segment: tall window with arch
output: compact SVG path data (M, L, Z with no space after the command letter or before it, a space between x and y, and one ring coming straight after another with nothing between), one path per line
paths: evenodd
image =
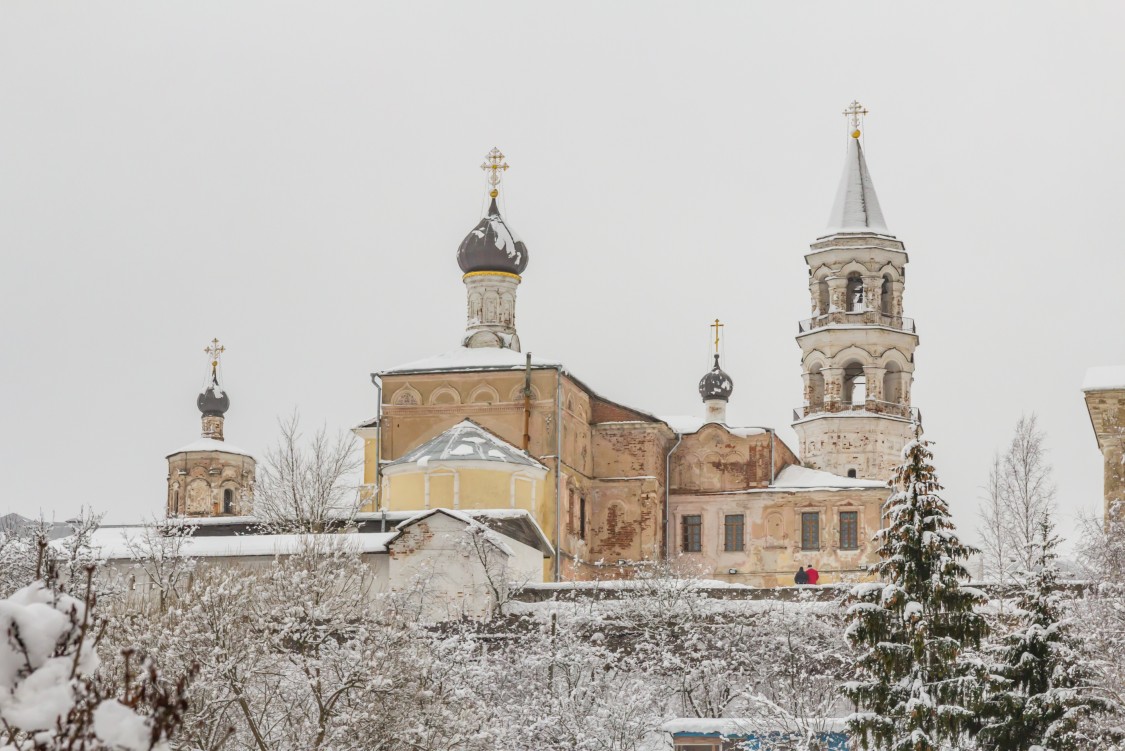
M818 363L811 366L808 377L808 392L807 397L808 405L811 410L818 411L823 409L825 385L821 365Z
M866 380L863 366L857 362L853 362L845 366L841 397L843 404L861 406L866 402L867 395Z
M234 490L230 488L223 489L223 495L222 514L233 514L234 510Z
M892 293L892 287L891 280L889 275L884 275L882 280L880 292L880 309L882 314L888 316L893 316Z
M866 306L864 295L863 279L858 272L852 272L847 276L846 297L847 312L858 312L866 310Z
M903 372L900 365L895 362L888 362L883 379L883 400L893 404L903 404Z

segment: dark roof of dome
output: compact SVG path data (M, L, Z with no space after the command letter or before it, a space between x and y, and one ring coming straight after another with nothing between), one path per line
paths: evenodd
M528 254L526 246L506 224L500 213L494 196L487 214L459 245L457 256L458 264L464 273L480 271L493 271L520 274L527 268Z
M715 399L729 400L733 390L733 380L719 367L719 357L717 353L714 357L714 365L711 371L704 375L699 384L699 392L704 401Z
M204 416L222 416L230 407L230 398L218 383L217 375L213 370L210 382L197 397L197 407Z

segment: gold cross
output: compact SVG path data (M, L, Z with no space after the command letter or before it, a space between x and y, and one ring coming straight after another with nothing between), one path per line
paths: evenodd
M491 195L495 198L498 192L497 189L501 179L503 171L509 170L509 165L504 161L505 156L498 148L494 147L486 156L485 162L481 164L481 169L485 171L487 175L487 179L492 188Z
M714 329L714 337L715 354L719 354L720 330L726 325L721 323L719 319L715 319L714 323L709 326L710 328Z
M868 110L861 105L857 99L853 101L842 113L849 118L849 122L853 130L853 137L858 137L861 118L868 114Z
M225 352L225 346L221 346L218 339L215 337L204 351L211 359L211 364L213 372L214 372L218 365L222 353Z

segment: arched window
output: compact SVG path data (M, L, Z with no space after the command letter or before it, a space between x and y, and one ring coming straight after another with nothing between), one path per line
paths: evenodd
M884 275L881 286L880 297L881 314L889 316L893 314L891 291L892 287L889 275Z
M810 369L808 381L808 393L807 398L810 409L817 412L823 408L824 400L824 378L820 364L815 364Z
M232 514L234 510L234 491L230 487L223 490L223 501L222 514Z
M173 492L173 504L172 511L174 515L180 514L180 493L177 487Z
M857 470L853 468L847 470L847 477L850 478L856 478L857 476Z
M888 362L883 380L883 400L895 404L901 404L903 397L902 381L903 374L898 363L892 362Z
M818 315L821 316L827 315L829 311L830 297L829 287L826 279L821 279L817 284Z
M846 298L847 312L856 312L866 310L866 306L864 298L863 280L859 273L853 272L847 277Z
M861 364L853 362L845 367L841 398L844 405L855 405L862 406L866 400L866 384L864 370Z

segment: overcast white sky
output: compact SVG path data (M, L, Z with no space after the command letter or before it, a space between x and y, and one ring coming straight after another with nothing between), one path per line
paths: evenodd
M731 421L778 426L792 446L791 411L801 400L796 322L809 314L804 252L825 226L847 141L841 109L855 97L871 109L864 132L868 159L888 225L911 253L905 304L921 335L914 391L958 522L971 529L992 451L1006 442L1020 413L1036 411L1049 434L1064 532L1078 512L1100 507L1102 468L1079 388L1088 365L1125 363L1122 328L1125 74L1125 7L1118 3L469 3L277 2L0 2L0 378L5 396L0 510L65 518L85 503L123 522L164 511L166 455L199 435L195 398L207 366L201 348L215 335L227 345L228 440L260 454L276 437L275 417L298 407L308 425L343 430L376 412L369 372L455 347L463 329L464 295L454 251L482 210L481 158L495 143L509 157L506 216L529 246L530 264L520 291L517 322L525 350L562 359L579 377L607 396L660 414L700 411L696 383L707 367L708 321L727 322L726 367L735 379Z

